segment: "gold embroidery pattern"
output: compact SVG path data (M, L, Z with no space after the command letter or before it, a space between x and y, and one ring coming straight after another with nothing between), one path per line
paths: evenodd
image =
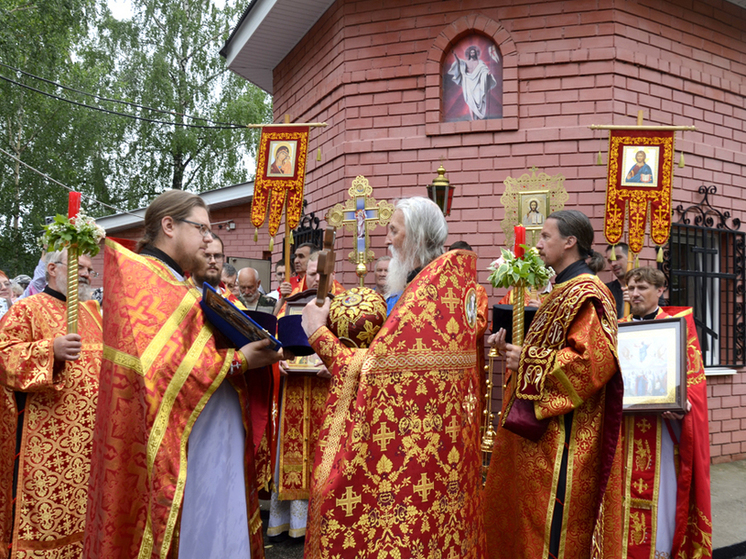
M643 514L636 512L631 512L630 517L631 523L630 538L633 544L640 545L646 541L647 537L647 532L645 516Z
M57 371L53 364L51 339L66 334L66 306L46 294L18 301L5 316L0 333L0 375L3 379L2 423L9 427L2 432L1 460L3 464L13 464L16 438L16 404L11 387L27 390L26 410L22 432L16 507L17 512L12 557L50 556L71 557L81 555L91 454L102 352L101 318L94 303L81 304L79 330L83 339L83 346L79 360L68 362ZM8 479L0 488L0 526L10 525L11 498L12 482Z

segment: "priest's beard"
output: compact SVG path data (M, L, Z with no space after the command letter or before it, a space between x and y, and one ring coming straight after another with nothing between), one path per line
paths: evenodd
M407 283L407 277L415 268L414 262L412 257L406 258L402 258L402 254L391 245L388 248L392 256L389 266L386 281L386 296L388 297L392 295L403 291Z
M87 301L91 299L93 290L88 282L80 278L78 286L78 300L81 302ZM59 292L67 298L67 283L66 278L62 278L62 281L59 281L57 285Z

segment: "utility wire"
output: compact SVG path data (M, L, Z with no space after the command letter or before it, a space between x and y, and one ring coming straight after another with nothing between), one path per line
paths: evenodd
M0 66L16 72L59 88L81 94L93 98L97 100L116 103L157 113L175 116L181 116L189 119L202 121L217 125L242 128L241 126L230 123L216 121L202 117L197 117L178 112L159 109L154 108L128 101L117 99L104 97L71 87L33 74L28 72L0 62Z
M210 126L182 123L177 123L150 119L131 114L123 113L89 105L57 96L25 84L18 82L0 74L0 79L13 84L57 100L69 103L78 106L99 111L108 114L130 118L150 123L188 128L212 130L245 129L245 127L236 125Z
M0 147L0 152L13 159L25 167L41 176L47 180L72 192L76 190L58 181L46 174L21 160L21 159L1 148ZM141 220L144 220L144 217L128 211L121 210L117 208L85 194L81 193L81 197L113 210L118 214L127 214L136 217Z

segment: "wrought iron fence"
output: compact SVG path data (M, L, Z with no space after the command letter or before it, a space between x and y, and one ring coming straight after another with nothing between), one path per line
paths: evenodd
M710 205L709 196L717 193L717 187L701 185L697 191L704 196L701 203L685 208L681 204L674 210L680 217L677 223L672 224L671 235L661 268L668 280L670 305L692 307L704 361L705 367L724 366L746 366L746 329L744 324L746 273L746 233L738 231L742 222L737 218L731 218L732 227L727 224L731 213L718 211Z

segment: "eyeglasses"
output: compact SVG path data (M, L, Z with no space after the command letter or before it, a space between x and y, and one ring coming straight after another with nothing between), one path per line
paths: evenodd
M214 260L218 262L223 260L225 255L221 253L217 253L219 254L207 254L205 255L208 261Z
M90 277L95 278L99 278L99 273L93 269L85 266L79 263L78 268L78 273L80 274L86 272ZM53 263L62 266L68 266L66 262L57 261Z
M199 231L203 238L212 236L212 231L208 225L202 224L188 220L184 219L177 219L177 220L191 225L196 227Z

